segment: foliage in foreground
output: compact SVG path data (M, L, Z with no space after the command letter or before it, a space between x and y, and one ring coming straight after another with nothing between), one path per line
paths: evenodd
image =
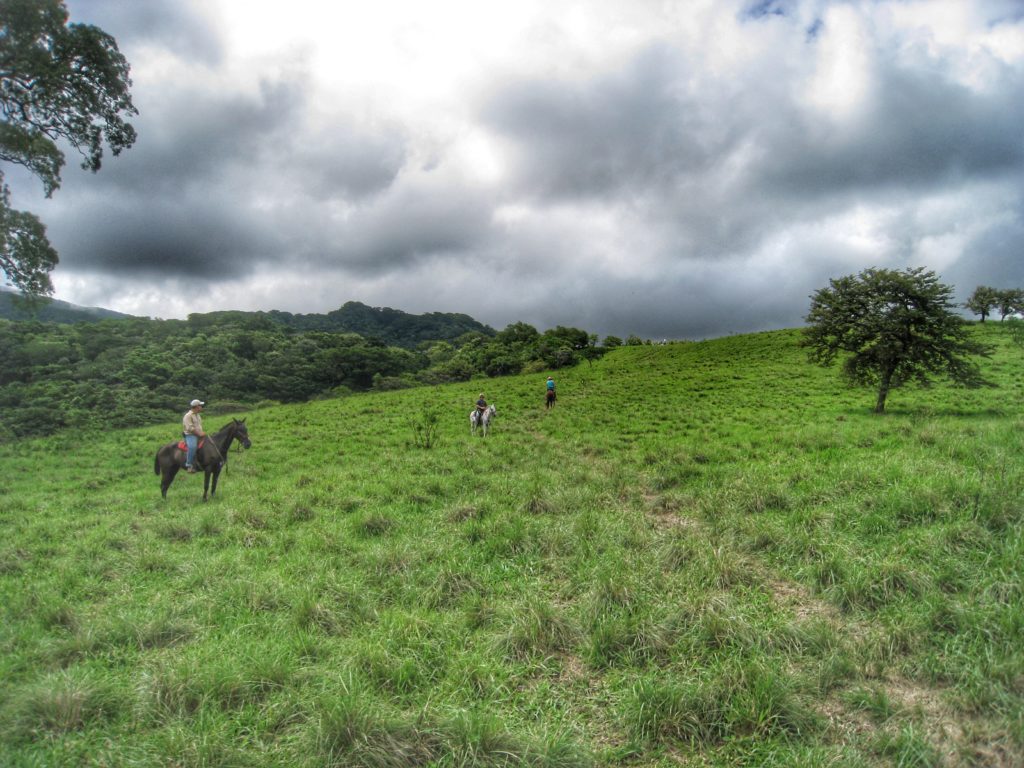
M198 485L184 477L161 503L151 455L177 425L97 435L88 451L55 437L0 447L0 765L489 766L849 765L853 766L1018 765L1024 760L1023 597L1024 446L1021 351L993 324L971 330L995 349L982 368L998 389L904 388L880 417L828 372L806 364L795 330L660 347L626 347L560 376L558 406L543 410L543 376L508 377L486 385L499 414L489 438L469 438L467 417L476 382L255 410L247 416L254 448L233 455L216 500L203 506ZM415 426L438 414L429 448Z
M126 119L137 113L130 96L130 68L113 37L93 25L71 24L63 0L6 0L0 4L0 161L23 166L41 181L47 198L60 186L64 155L57 142L73 147L83 158L82 167L96 172L100 168L105 144L115 156L133 144L137 135ZM0 170L0 269L9 283L27 294L49 294L53 290L48 274L59 261L37 216L10 208L10 191Z

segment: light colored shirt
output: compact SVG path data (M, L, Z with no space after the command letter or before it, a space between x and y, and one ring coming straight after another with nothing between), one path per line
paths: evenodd
M201 416L198 412L195 412L190 409L183 417L183 433L187 435L192 434L200 435L204 433L202 425Z

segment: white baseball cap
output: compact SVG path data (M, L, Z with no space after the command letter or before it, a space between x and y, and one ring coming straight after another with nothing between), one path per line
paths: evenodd
M204 402L197 399L193 399L190 404L190 407L200 406L204 406L205 404Z

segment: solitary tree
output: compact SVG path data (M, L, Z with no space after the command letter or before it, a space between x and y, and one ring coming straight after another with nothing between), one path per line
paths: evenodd
M133 144L137 134L124 117L137 114L130 97L129 66L112 37L95 26L68 23L68 14L63 0L0 0L0 161L22 165L41 180L47 198L60 186L64 156L56 141L65 141L83 157L82 167L95 172L100 168L105 143L115 156ZM46 237L45 228L35 215L10 208L10 191L0 170L0 267L10 284L30 295L53 293L49 275L59 258Z
M996 289L986 286L978 286L963 306L975 314L980 316L982 322L984 322L993 309L997 307L999 303L999 293Z
M876 413L882 413L890 390L911 381L927 386L933 376L944 376L961 386L976 387L986 383L976 364L968 359L969 355L989 355L988 348L970 339L965 321L953 312L952 288L939 282L933 272L915 268L902 271L869 268L858 275L831 280L830 286L814 292L802 344L809 348L811 361L829 366L840 353L848 353L843 362L843 372L852 384L877 387Z
M1024 312L1024 290L1018 289L1008 289L996 291L996 307L1000 313L1000 320L1005 321L1006 317L1013 314Z

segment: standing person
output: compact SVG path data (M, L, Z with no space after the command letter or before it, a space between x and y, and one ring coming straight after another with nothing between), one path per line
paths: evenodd
M199 438L207 436L202 426L201 413L205 402L193 398L190 404L190 409L184 414L182 422L183 426L183 433L187 448L186 463L186 470L190 473L195 473L194 460Z
M554 405L556 398L555 387L555 383L552 377L548 376L546 384L546 408L550 409Z

